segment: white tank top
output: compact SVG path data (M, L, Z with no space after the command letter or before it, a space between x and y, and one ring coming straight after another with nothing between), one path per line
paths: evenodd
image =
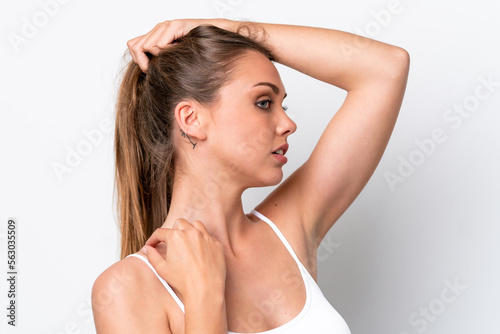
M303 309L291 320L283 325L263 332L253 333L251 334L302 334L306 333L325 334L349 334L351 333L345 321L324 296L316 282L305 267L299 260L292 248L284 236L274 223L255 209L251 213L267 223L273 229L287 249L299 267L305 285L306 295L306 300ZM146 263L153 271L184 313L184 305L166 281L160 277L156 271L145 257L137 254L132 254L128 256L138 257ZM245 333L239 333L228 331L228 334L247 334Z

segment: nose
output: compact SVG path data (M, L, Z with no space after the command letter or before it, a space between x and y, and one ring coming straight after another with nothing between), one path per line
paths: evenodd
M280 115L280 117L276 131L278 135L286 135L286 136L290 135L296 131L297 127L295 122L291 120L291 118L283 111Z

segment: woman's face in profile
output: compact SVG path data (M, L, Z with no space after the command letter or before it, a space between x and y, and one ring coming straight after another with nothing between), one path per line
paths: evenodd
M286 143L287 137L296 130L296 124L288 117L283 108L283 101L286 95L284 86L277 70L273 63L261 53L250 51L238 61L231 75L231 80L221 88L219 101L212 111L212 120L208 136L212 150L222 164L222 168L230 167L229 172L235 174L248 186L265 186L274 185L280 182L283 176L282 169L286 159L272 153Z

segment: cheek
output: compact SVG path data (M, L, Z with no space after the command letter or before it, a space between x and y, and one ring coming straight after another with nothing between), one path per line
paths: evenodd
M229 115L222 120L217 124L218 131L233 141L233 144L237 144L245 141L252 137L252 133L256 130L256 123L255 119L249 119L248 117L244 117L243 113L239 112L240 113L236 112Z
M240 109L226 115L217 120L217 135L219 148L234 155L239 158L249 162L250 160L258 157L272 149L274 134L269 123L269 119L264 115L256 115L254 110L244 110Z
M222 154L221 158L228 161L246 159L246 155L248 154L249 140L251 137L251 131L250 127L240 120L232 117L224 120L218 123L215 135L216 139L214 149L218 154Z
M231 128L230 133L232 140L233 148L235 149L234 153L236 153L240 158L249 159L253 158L254 153L254 144L252 143L252 139L253 133L251 128L249 125L241 124L233 124Z
M263 157L270 153L271 153L272 137L270 136L271 132L267 129L262 127L252 127L249 124L245 129L240 130L239 152L244 155L245 159L250 164L252 160L256 160L260 161Z
M257 128L255 128L252 134L251 139L253 145L257 148L261 150L270 150L273 143L274 134L272 130L270 129L268 124L266 122L266 124Z

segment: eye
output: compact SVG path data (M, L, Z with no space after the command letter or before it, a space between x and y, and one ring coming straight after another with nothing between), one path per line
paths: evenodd
M269 109L274 102L274 101L270 99L266 99L264 100L258 101L256 104L259 108L264 109Z
M256 104L259 108L264 109L269 109L271 106L275 101L270 99L265 99L267 100L262 100L257 102ZM285 112L289 109L288 108L287 106L282 106L282 108Z

